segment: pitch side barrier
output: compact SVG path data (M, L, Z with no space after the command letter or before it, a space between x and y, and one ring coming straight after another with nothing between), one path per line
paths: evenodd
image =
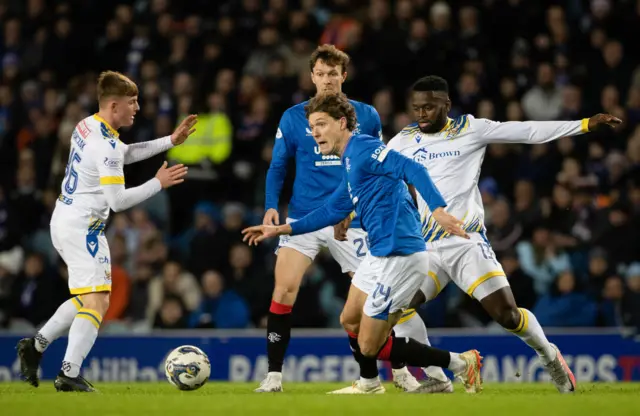
M180 345L196 345L208 353L212 366L211 380L245 382L260 382L267 371L266 343L264 330L246 330L204 330L154 331L143 334L124 332L101 334L82 369L82 374L90 380L100 382L152 382L164 380L164 360L169 351ZM560 347L568 364L572 369L578 381L640 381L640 343L620 329L563 329L544 329L550 340ZM459 352L474 348L478 349L484 357L483 377L485 382L533 382L549 380L534 352L517 338L500 330L478 329L429 329L429 336L433 346ZM294 329L283 371L285 381L342 381L347 383L359 378L359 370L351 355L345 333L339 329L317 330ZM19 380L19 368L14 347L23 334L0 332L0 382ZM66 339L60 339L50 346L43 359L41 369L43 379L53 379L59 370L66 346ZM390 369L381 364L381 376L389 380ZM415 374L422 375L415 368Z

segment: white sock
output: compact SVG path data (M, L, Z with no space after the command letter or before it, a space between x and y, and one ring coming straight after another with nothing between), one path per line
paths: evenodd
M450 352L450 363L448 367L454 374L456 374L465 369L466 365L465 361L461 358L460 359L460 354L452 352Z
M394 327L394 331L397 337L409 337L421 343L425 343L426 345L431 346L427 333L427 329L423 321L418 314L412 311L413 315L403 322L398 324ZM423 369L427 376L442 381L447 381L448 378L440 367L431 366Z
M281 382L282 380L282 373L280 372L270 372L266 375L274 377L279 381Z
M65 375L73 378L78 376L81 365L95 343L102 320L102 316L97 311L86 308L81 308L78 312L73 322L69 331L69 340L62 367Z
M369 387L371 386L380 384L380 381L379 376L374 377L376 378L369 379L361 377L360 378L360 385L364 387Z
M44 352L49 345L58 338L66 333L69 329L77 313L83 306L82 299L78 296L70 299L61 304L54 314L36 334L35 337L35 347L37 351Z
M523 308L519 308L521 316L519 326L515 329L510 331L520 338L528 345L534 349L538 355L542 363L546 365L555 359L556 355L556 350L551 346L535 316L528 310Z

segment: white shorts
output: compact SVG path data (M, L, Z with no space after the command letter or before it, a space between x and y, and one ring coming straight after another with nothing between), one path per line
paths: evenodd
M341 267L343 273L356 272L361 261L368 254L368 241L366 232L358 228L350 228L347 232L348 241L339 241L334 238L334 227L326 227L311 233L293 236L285 235L280 237L278 249L282 247L286 247L291 248L305 255L313 260L323 247L327 247L333 257ZM289 223L296 221L288 217L286 222Z
M472 233L469 240L454 236L436 241L426 243L429 260L428 279L426 279L421 289L428 300L432 299L451 281L470 296L480 300L501 288L509 286L506 276L501 265L497 260L493 250L483 234L477 233Z
M426 272L429 268L429 255L425 252L420 252L405 256L377 257L369 254L365 257L352 280L353 285L368 295L363 311L366 315L376 319L387 320L389 315L395 312L407 310L413 298L426 279Z
M77 223L85 222L54 211L50 225L51 235L53 245L67 265L69 277L68 282L70 293L74 295L80 295L94 292L111 291L111 273L110 254L107 240L104 234L104 222L97 219L86 221L86 225L81 226Z

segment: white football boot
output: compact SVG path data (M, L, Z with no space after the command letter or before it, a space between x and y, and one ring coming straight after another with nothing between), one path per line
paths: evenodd
M465 362L465 367L459 372L455 373L455 377L461 381L464 385L467 393L478 393L482 391L482 380L481 376L482 358L477 350L469 350L459 355Z
M409 393L425 393L429 394L444 393L453 393L454 391L453 383L448 379L444 381L434 378L429 377L421 382L419 387L413 391L409 391Z
M261 393L270 392L283 392L282 383L282 373L278 372L269 372L264 380L260 384L258 388L253 391L256 392Z
M418 381L409 371L407 367L404 367L400 369L392 369L393 378L393 382L394 386L406 392L410 392L418 389L421 385Z
M544 366L551 377L553 382L560 393L571 393L575 391L576 383L575 376L569 368L561 353L555 344L550 344L556 352L556 356L554 360Z
M329 392L327 394L351 395L356 394L383 394L386 390L382 384L379 379L374 383L368 384L361 383L361 380L354 381L352 385L341 389Z

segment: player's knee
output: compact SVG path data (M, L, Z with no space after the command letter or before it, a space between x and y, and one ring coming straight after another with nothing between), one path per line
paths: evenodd
M358 334L359 332L359 320L355 319L355 317L348 314L343 311L340 316L340 322L344 329L349 333Z
M98 312L102 315L106 314L109 307L110 301L110 292L97 292L95 293L91 293L85 294L81 296L82 301L85 308L92 309Z
M358 342L360 349L362 355L368 358L377 358L378 353L381 347L381 346L377 344L374 340L370 339L365 339L359 338Z
M513 329L517 328L520 323L521 315L517 307L508 305L501 309L495 318L496 321L503 327L507 329Z
M293 305L299 289L298 285L293 284L289 281L276 282L274 289L272 300L276 302L289 305Z

